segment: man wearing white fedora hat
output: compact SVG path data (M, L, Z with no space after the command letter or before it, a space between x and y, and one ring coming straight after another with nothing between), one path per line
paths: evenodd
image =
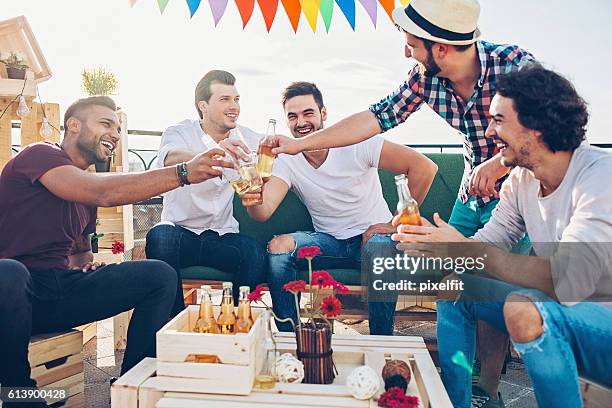
M484 137L490 119L489 108L495 92L495 85L499 76L535 62L534 57L528 52L514 45L499 45L480 40L481 33L477 26L481 5L475 0L413 0L405 7L396 8L392 15L397 26L406 37L405 54L407 58L413 58L417 63L411 70L406 81L394 92L366 110L350 116L334 125L299 139L291 139L279 136L276 153L296 154L300 152L355 144L388 130L407 120L410 115L426 104L463 135L465 166L464 177L449 222L465 236L471 237L488 221L499 197L498 191L509 169L501 164L501 157L493 141ZM481 342L480 355L483 363L480 382L492 404L487 406L504 406L501 402L497 402L499 377L504 354L499 344L506 344L505 337L491 329L483 329L488 342Z

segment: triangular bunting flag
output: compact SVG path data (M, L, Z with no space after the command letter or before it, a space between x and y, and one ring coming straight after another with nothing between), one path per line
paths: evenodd
M161 15L162 14L163 14L167 5L169 1L170 0L157 0Z
M374 25L375 28L376 26L377 14L377 4L376 0L359 0L362 5L365 9Z
M333 11L334 0L320 0L320 12L326 28L326 32L329 32L329 29L331 22Z
M301 14L301 6L299 0L281 0L282 3L290 22L295 33L296 33Z
M402 5L402 6L406 7L410 1L411 0L399 0Z
M209 3L213 17L215 25L216 27L225 11L227 6L228 0L209 0Z
M238 9L243 23L243 29L245 28L251 17L254 9L255 0L235 0Z
M393 21L392 14L395 4L395 0L379 0L379 1L383 8L385 10L391 21Z
M199 7L201 2L201 0L186 0L187 3L190 11L190 17L192 18L195 13Z
M300 0L304 14L313 32L315 32L316 28L318 13L320 5L320 0Z
M263 15L267 30L269 32L272 24L274 20L278 5L278 0L257 0L258 3Z
M342 12L344 14L352 29L355 30L355 0L335 0Z

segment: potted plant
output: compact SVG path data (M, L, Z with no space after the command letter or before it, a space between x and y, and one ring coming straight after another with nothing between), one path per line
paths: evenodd
M108 95L112 95L116 94L118 87L118 81L113 72L100 67L101 68L90 69L84 69L81 74L82 76L82 88L88 96ZM114 150L108 160L104 162L96 162L95 164L96 172L109 172L114 158L115 151Z
M9 52L7 56L3 55L0 59L0 63L1 62L5 64L9 80L10 79L25 79L26 71L29 67L24 61L24 58L22 54L18 52Z

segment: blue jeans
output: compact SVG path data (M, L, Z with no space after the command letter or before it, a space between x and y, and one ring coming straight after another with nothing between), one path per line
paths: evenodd
M525 289L496 280L464 275L460 278L465 282L464 291L457 301L441 300L437 302L438 323L437 333L442 379L455 408L470 407L471 395L471 374L465 369L452 362L453 355L459 351L464 353L470 364L474 359L476 340L476 320L483 320L502 332L507 333L503 313L504 298L513 293L523 295L533 301L543 320L544 333L531 343L514 343L517 350L521 355L530 375L539 406L556 406L582 407L578 383L578 372L596 381L611 386L612 380L609 369L612 365L612 350L609 345L612 341L612 311L593 303L584 302L572 307L566 307L551 299L542 292L534 289Z
M492 200L483 207L478 207L477 202L475 197L470 197L468 201L464 204L459 198L457 198L453 207L451 215L448 223L455 228L465 236L467 237L471 237L489 221L493 210L500 200Z
M185 308L180 273L180 269L193 266L203 266L212 267L225 272L230 272L236 274L233 283L234 298L236 302L239 294L239 286L248 285L253 289L256 285L265 281L265 275L267 264L264 248L253 239L243 234L229 233L222 235L210 230L205 231L198 235L180 226L161 224L151 229L148 233L146 239L146 255L148 259L158 259L164 261L174 268L179 278L173 312L173 317Z
M272 298L274 312L280 318L291 317L296 323L297 317L294 295L281 289L285 283L297 279L299 270L306 270L308 266L307 261L298 259L297 252L301 247L310 246L316 246L320 247L322 254L313 259L313 270L350 268L361 269L362 250L364 256L368 256L369 250L373 244L389 244L393 243L389 236L376 235L371 238L362 249L362 235L342 240L339 240L326 233L298 231L289 235L295 240L296 245L293 251L285 253L268 253L269 263L269 269L268 282ZM370 333L378 335L393 335L393 330L396 300L387 302L368 302L369 320ZM276 322L279 331L292 331L291 322Z

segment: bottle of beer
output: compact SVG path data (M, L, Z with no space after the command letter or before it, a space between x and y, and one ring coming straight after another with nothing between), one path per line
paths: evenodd
M232 282L223 282L223 294L221 306L221 312L217 320L222 334L233 334L236 321L236 317L234 311L234 304L232 292L233 286Z
M422 225L418 204L412 197L409 190L407 178L405 174L395 175L395 181L397 188L398 195L397 214L400 215L399 224L404 225Z
M199 317L194 327L194 332L201 333L219 333L219 328L217 323L214 318L211 291L211 287L208 285L203 285L201 288L200 307L199 312Z
M249 286L242 286L239 288L240 292L238 310L236 323L235 328L235 333L248 333L251 328L253 324L250 303L248 297L250 290Z
M272 153L272 148L274 148L275 140L275 129L276 121L270 118L266 135L260 142L258 149L257 169L261 177L264 178L270 177L272 174L273 162L275 157Z

